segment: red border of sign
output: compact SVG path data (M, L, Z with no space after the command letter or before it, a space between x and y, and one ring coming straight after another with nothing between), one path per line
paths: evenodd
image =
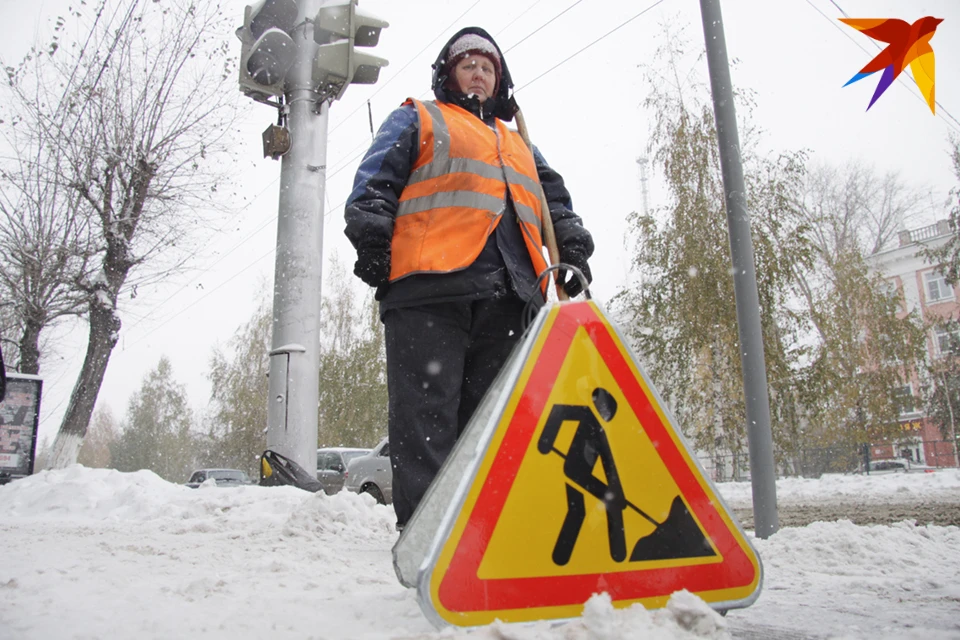
M562 305L545 341L473 508L438 590L439 601L450 612L468 612L579 605L601 590L607 592L614 602L665 596L683 588L694 593L743 587L756 580L758 571L706 494L699 473L695 473L670 434L672 428L664 423L624 358L619 343L589 303L570 303ZM585 328L631 407L644 426L689 507L723 559L720 563L703 564L700 558L696 565L631 571L563 576L486 579L478 579L478 569L545 406L549 393L526 393L531 386L550 389L558 376L577 329Z

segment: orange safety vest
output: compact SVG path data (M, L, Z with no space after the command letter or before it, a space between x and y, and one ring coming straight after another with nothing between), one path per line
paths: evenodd
M542 252L540 185L533 155L517 132L510 130L497 118L495 130L461 107L440 102L423 102L408 98L416 107L419 119L419 155L401 195L392 236L390 281L395 281L416 273L446 273L466 268L475 261L502 217L508 189L535 272L539 275L548 266ZM546 279L541 285L545 293L547 285Z

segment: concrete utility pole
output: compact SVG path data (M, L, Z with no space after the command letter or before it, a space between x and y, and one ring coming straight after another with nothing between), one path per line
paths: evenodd
M322 0L301 0L297 26L291 35L299 54L285 77L286 120L289 128L290 148L282 157L281 167L274 283L272 345L270 353L267 447L289 457L315 476L318 432L319 362L324 197L326 170L326 145L329 106L321 100L312 81L312 63L318 46L313 37L313 24L303 20L307 16L314 16Z
M311 475L315 475L318 428L319 366L323 221L328 115L331 103L342 95L350 83L374 84L386 60L354 51L354 46L375 46L386 22L356 11L357 0L331 3L320 0L263 0L245 9L244 26L237 31L242 43L239 86L246 95L279 109L281 125L269 127L264 133L264 157L282 158L279 201L268 406L267 447L293 460Z
M776 475L773 453L769 402L750 221L746 205L745 188L736 118L720 4L719 0L700 0L700 4L714 107L728 220L743 375L754 512L755 534L761 538L767 538L779 529L776 492Z

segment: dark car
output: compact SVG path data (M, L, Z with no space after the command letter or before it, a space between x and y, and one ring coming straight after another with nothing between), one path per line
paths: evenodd
M215 481L217 487L235 487L252 484L252 482L244 471L235 469L201 469L193 472L186 484L187 487L196 488L206 481L212 479Z
M343 487L348 464L351 460L369 453L371 449L363 448L332 447L317 449L317 478L326 494L331 495L340 491Z
M388 440L384 438L371 452L364 456L354 459L349 466L344 488L355 493L366 493L372 496L378 503L387 504L392 503L392 470Z

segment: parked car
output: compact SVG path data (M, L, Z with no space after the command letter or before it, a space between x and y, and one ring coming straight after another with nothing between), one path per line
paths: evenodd
M235 487L245 485L254 484L244 471L235 469L201 469L193 472L185 486L193 488L197 488L204 482L211 479L215 481L217 487Z
M348 467L344 488L357 494L366 493L370 495L381 504L392 504L392 470L388 439L384 438L370 453L352 460Z
M372 451L368 448L356 448L334 447L332 448L321 448L317 450L317 478L326 494L331 495L338 492L343 488L345 473L349 462Z
M936 468L912 462L904 458L891 458L887 459L874 460L870 462L870 475L882 475L894 473L914 473L935 472Z

